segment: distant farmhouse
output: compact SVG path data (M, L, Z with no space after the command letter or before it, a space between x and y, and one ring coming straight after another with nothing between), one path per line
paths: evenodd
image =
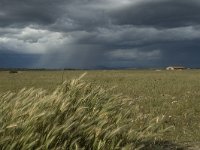
M165 69L167 70L184 70L188 68L181 66L180 66L170 66Z

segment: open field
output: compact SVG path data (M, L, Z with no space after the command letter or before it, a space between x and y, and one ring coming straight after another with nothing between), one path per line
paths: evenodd
M162 125L166 127L171 127L168 131L163 133L160 137L160 141L162 141L164 145L189 145L198 146L200 142L200 75L200 71L196 70L176 71L130 71L132 70L122 71L87 71L87 75L82 78L87 83L91 83L91 86L100 86L104 89L108 89L115 87L114 89L104 93L104 94L117 95L120 93L125 96L130 97L138 107L129 107L127 104L127 110L131 113L130 109L138 109L132 111L148 116L148 121L156 117L164 116L165 118ZM0 93L3 93L7 91L16 92L25 87L28 88L34 87L35 88L42 88L50 93L65 80L69 81L70 80L78 77L86 71L23 71L16 74L9 74L9 72L1 71L0 74ZM138 127L141 127L144 122L144 117ZM117 105L115 109L118 109Z

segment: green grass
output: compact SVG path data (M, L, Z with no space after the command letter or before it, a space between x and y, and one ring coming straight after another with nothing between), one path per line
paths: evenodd
M131 114L129 118L121 117L120 122L116 127L111 130L112 132L121 127L122 128L117 135L117 138L112 139L115 147L119 141L119 139L124 140L120 146L126 146L131 144L132 142L133 146L149 145L146 143L160 143L156 145L174 145L178 144L183 145L188 143L193 144L200 142L200 71L196 70L192 70L188 71L163 71L159 72L153 71L88 71L88 74L83 78L85 87L90 82L92 88L90 90L99 86L105 89L109 89L115 86L114 90L104 91L102 98L99 94L99 103L103 100L105 104L109 98L114 100L108 105L113 106L111 111L108 112L115 118L112 123L116 123L115 119L119 118L124 115L124 111ZM84 71L65 71L64 73L61 71L25 71L17 74L10 74L7 72L0 72L0 94L9 91L18 93L19 90L25 87L29 88L34 86L33 93L39 93L40 90L36 90L37 88L41 88L47 91L45 97L51 97L54 90L57 86L61 85L63 79L68 81L74 78L78 78ZM141 133L145 135L141 129L152 125L152 120L157 117L162 118L163 115L164 117L159 125L158 130L154 130L150 131L151 138L146 138L149 136L144 136L143 140L139 142L136 135ZM128 131L130 129L138 132L131 141L126 139ZM89 145L93 145L95 150L98 142L103 140L99 138L97 144L91 140L85 139L88 146ZM118 102L124 98L126 103L123 106L123 111L119 111L119 110ZM123 129L123 125L127 123L132 118L134 120L133 127L125 127L126 129ZM84 134L81 133L81 139L84 137L89 137L88 132L84 131ZM126 96L130 98L134 105L127 105L130 101L123 97ZM44 110L49 113L57 110L51 108ZM167 132L162 132L164 128L173 127ZM31 100L25 99L21 99L25 104ZM79 107L83 107L88 106L88 101ZM104 141L105 146L111 145L107 143L110 139ZM95 127L99 124L97 120L92 127ZM81 94L83 92L85 88L78 89ZM88 116L88 111L84 110L84 114ZM125 96L117 97L120 93ZM97 116L91 116L94 118L99 117L99 113ZM76 128L82 126L76 124ZM28 116L26 121L31 120ZM142 117L138 120L137 119L140 115ZM153 126L157 127L154 121ZM42 106L39 102L43 102L39 100L38 104ZM89 124L92 120L87 120ZM78 145L83 146L77 141ZM29 105L37 105L32 103ZM41 113L39 109L37 113ZM58 102L63 104L63 101ZM28 132L22 131L28 134ZM50 103L52 102L44 101ZM122 132L125 133L121 135Z

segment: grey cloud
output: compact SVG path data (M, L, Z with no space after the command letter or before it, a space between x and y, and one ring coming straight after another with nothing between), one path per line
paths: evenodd
M114 23L122 25L128 25L149 26L165 28L177 27L195 25L199 25L200 21L200 2L197 0L153 0L149 1L142 1L142 2L135 5L131 5L121 9L117 9L111 12L110 13Z
M98 28L96 31L92 32L82 31L72 32L71 34L73 38L74 36L75 42L75 43L88 44L94 44L101 45L105 47L110 48L112 47L118 49L116 48L125 47L123 48L137 47L154 44L155 43L167 43L179 41L183 41L200 39L200 33L199 29L190 26L188 27L184 27L169 29L159 29L151 27L147 27L127 26L109 26L111 27L103 28Z
M25 27L27 28L19 29L5 28L5 30L9 32L10 33L1 32L3 30L1 27L0 30L0 34L2 34L2 36L0 36L0 49L8 49L12 51L17 52L35 54L35 53L42 54L47 52L51 52L51 50L55 50L54 51L64 43L67 44L70 40L67 36L63 37L61 33L57 32L52 32L47 30L30 28L31 27Z
M85 0L82 1L78 0L40 0L27 0L29 1L23 0L2 0L0 3L1 10L0 11L0 27L7 27L9 26L18 28L19 27L25 27L30 25L34 25L51 30L63 31L78 30L90 30L94 27L103 24L107 23L106 14L98 9L95 9L95 5L90 5L90 3L96 3L91 1Z
M36 54L28 54L18 53L11 51L7 49L2 50L0 47L0 67L3 68L37 68L42 66L36 66L36 62L38 62L39 61L41 56Z
M23 27L32 24L46 25L54 23L61 13L62 15L62 10L58 8L60 8L61 7L59 2L60 2L64 3L60 0L56 1L52 0L45 0L41 1L37 0L27 0L29 1L23 0L1 0L0 3L1 10L0 11L0 26L5 26L3 27L9 26L16 27L21 26Z
M197 57L200 53L198 52L200 39L200 2L196 0L128 0L124 1L114 0L22 0L0 0L0 51L9 51L13 52L12 56L4 53L0 53L1 58L14 60L18 57L25 61L32 56L35 56L31 63L35 62L35 66L42 67L50 67L55 68L59 67L80 68L114 67L160 66L179 64L199 66L200 62ZM8 63L8 61L0 61L3 63Z

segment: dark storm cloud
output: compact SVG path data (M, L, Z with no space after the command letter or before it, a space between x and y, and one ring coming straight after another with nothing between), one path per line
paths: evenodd
M0 26L25 26L31 24L38 24L47 25L55 22L56 18L58 17L61 12L57 11L56 10L53 14L52 11L52 10L56 9L59 10L59 0L58 1L48 0L41 0L43 1L37 0L1 0L0 3L1 10L0 11Z
M123 8L114 10L111 14L115 23L122 25L126 24L133 25L151 26L156 27L165 27L163 28L186 26L195 25L199 25L200 21L200 2L197 0L152 0L150 1L142 2L135 5L131 5Z
M37 68L41 66L37 66L34 64L36 64L35 62L39 61L41 56L40 55L32 54L26 54L16 53L12 51L6 50L1 50L0 48L0 68Z
M192 65L196 66L200 65L200 61L198 60L200 45L198 44L200 41L200 2L196 0L106 0L0 0L0 51L9 51L10 54L0 53L0 68L6 64L11 64L12 60L16 65L24 63L30 66L58 68L56 67L81 68L122 67L143 67L163 66L176 64L179 65ZM25 62L29 60L30 64ZM16 61L18 57L20 60Z
M95 9L95 6L90 6L87 4L92 3L88 0L81 1L77 0L39 0L1 0L0 3L1 10L0 11L0 26L5 27L9 26L14 27L25 27L29 25L35 25L35 27L44 28L52 29L60 31L65 31L78 29L85 30L90 29L95 26L99 26L101 24L105 24L106 21L104 13ZM93 3L96 1L92 2Z
M130 1L129 5L107 8L106 5L110 1L99 0L101 1L77 0L42 0L1 0L0 3L1 10L0 11L0 25L3 26L28 25L32 24L36 24L54 27L54 28L60 30L69 29L66 27L70 27L76 29L77 26L82 30L87 30L93 27L97 27L108 26L109 24L122 25L132 25L160 27L179 27L193 25L199 25L200 21L200 2L197 0L150 0L138 2ZM113 5L116 3L120 3L120 1L112 1Z

